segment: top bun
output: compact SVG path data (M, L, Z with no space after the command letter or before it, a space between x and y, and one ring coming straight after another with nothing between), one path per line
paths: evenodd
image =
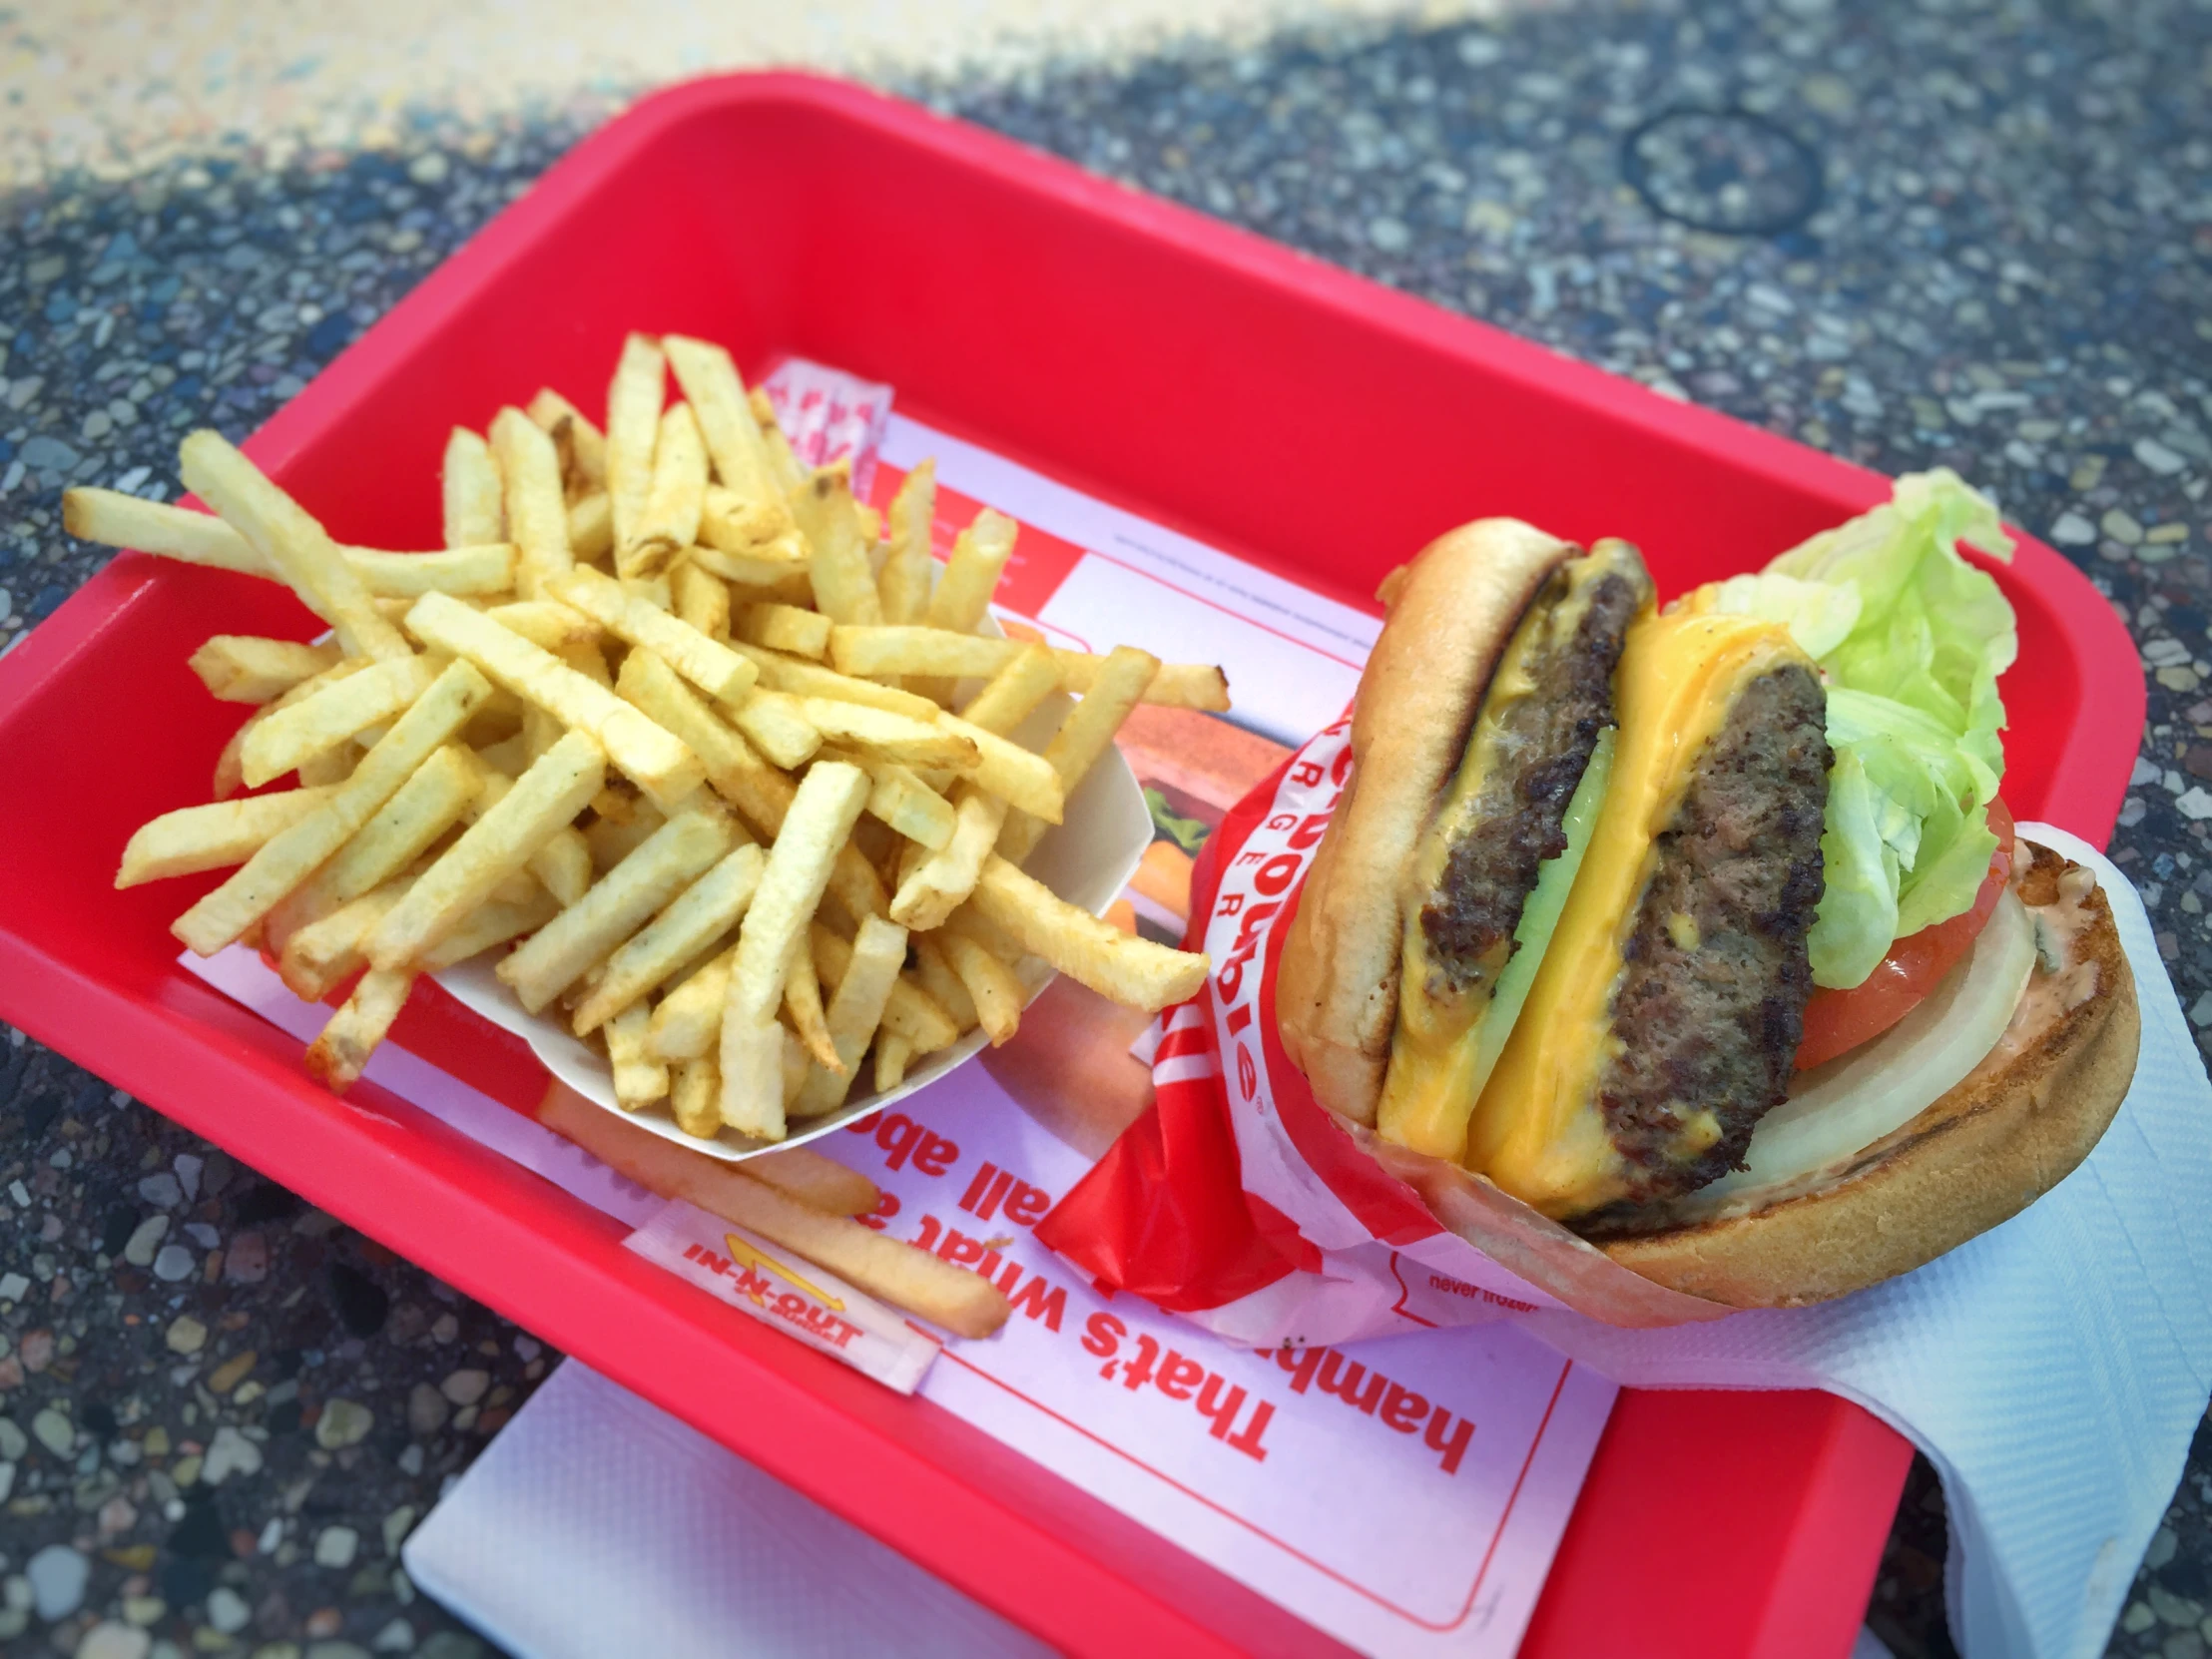
M1494 670L1519 621L1549 576L1581 550L1519 520L1482 519L1446 533L1384 581L1381 593L1389 614L1361 682L1352 731L1353 771L1305 884L1279 970L1276 1005L1282 1042L1324 1106L1361 1124L1374 1125L1389 1054L1399 986L1405 879L1415 848L1456 770Z

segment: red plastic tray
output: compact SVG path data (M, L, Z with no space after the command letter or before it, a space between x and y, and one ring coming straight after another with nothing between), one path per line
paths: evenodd
M1747 566L1884 495L1880 478L1709 412L1693 409L989 136L846 86L785 75L705 81L653 98L585 143L328 368L247 446L347 541L429 546L439 526L433 482L445 433L551 382L595 412L624 330L684 330L731 342L752 369L796 351L895 384L901 409L1358 605L1383 571L1445 527L1479 513L1518 513L1571 537L1630 536L1669 591ZM215 877L115 892L111 874L131 827L203 794L234 711L203 696L185 658L212 631L308 633L308 616L272 585L128 555L114 561L0 666L0 1015L681 1416L1056 1645L1075 1652L1342 1652L1310 1627L977 1431L740 1319L623 1249L610 1221L371 1086L337 1102L304 1077L292 1042L178 969L167 922ZM1628 1391L1620 1399L1525 1644L1532 1654L1844 1655L1858 1625L1909 1453L1905 1442L1857 1408L1820 1394ZM2111 609L2057 554L2028 541L2000 579L2019 613L2023 671L2007 677L2011 806L2102 843L2115 823L2145 705L2134 653Z

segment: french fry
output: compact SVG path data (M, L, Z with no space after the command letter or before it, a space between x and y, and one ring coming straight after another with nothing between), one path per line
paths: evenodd
M951 803L904 765L868 758L853 760L869 775L871 787L866 812L906 839L935 851L951 841L956 823L956 813ZM840 753L834 759L853 759Z
M343 744L369 727L391 720L424 693L435 676L427 659L412 655L374 664L294 704L274 712L249 735L242 750L243 777L248 787L259 787Z
M518 551L517 590L525 600L543 597L548 582L574 566L568 540L567 513L560 464L552 439L520 409L503 406L490 425L490 443L501 473L506 524Z
M173 926L173 932L200 956L213 955L266 915L268 910L329 858L464 722L490 693L489 683L469 664L456 662L403 714L320 809L273 837L230 879L198 901Z
M923 619L929 627L965 634L972 632L985 615L1004 568L1014 548L1018 526L1004 515L985 507L955 541L953 552L923 611Z
M665 398L666 362L660 347L649 337L632 332L626 339L608 392L606 439L607 487L611 505L615 546L627 544L642 516L651 487L654 454Z
M874 1047L873 1090L878 1095L887 1094L901 1085L912 1056L911 1045L902 1037L887 1031L877 1033Z
M687 556L673 567L670 577L676 615L685 623L710 638L720 641L729 634L732 615L731 595L728 584Z
M420 965L424 971L436 972L457 964L495 946L538 929L555 916L561 907L558 897L533 881L527 897L495 897L474 908L456 927L423 955Z
M413 654L403 635L376 610L366 586L319 524L219 433L204 428L189 435L180 447L181 471L188 485L216 508L309 607L332 625L348 655L392 659Z
M757 646L819 661L825 656L833 628L829 618L821 613L781 604L758 603L745 606L737 613L733 630L735 637Z
M640 802L638 811L625 823L600 818L582 830L596 872L603 875L616 866L667 822L663 815L649 803Z
M339 680L363 671L371 665L367 659L348 658L299 683L251 715L233 734L219 757L210 793L214 800L225 800L244 787L244 747L255 731L277 711L293 706Z
M81 485L63 491L63 523L65 532L82 540L144 552L178 561L278 580L275 569L235 528L213 514L147 500L121 492Z
M974 770L983 764L978 744L938 723L918 721L904 715L825 698L801 698L801 713L825 738L861 750L864 754L911 767Z
M827 1010L828 1032L834 1045L834 1068L818 1064L808 1076L790 1115L818 1116L841 1105L859 1068L859 1062L877 1028L906 957L907 928L880 917L870 917L861 923L847 957L846 969L837 983Z
M501 542L506 539L502 483L491 448L478 433L457 425L450 433L443 456L441 488L444 541L449 548Z
M879 709L927 723L941 712L938 705L913 693L844 675L817 664L734 640L731 647L754 661L761 673L761 685L799 697L819 697Z
M735 807L756 832L772 839L781 824L795 787L763 759L652 651L638 648L626 657L616 686L620 696L675 735L699 756L714 792Z
M979 728L1006 738L1058 687L1058 666L1047 649L1033 644L1023 646L997 670L980 692L959 713L960 718Z
M1155 705L1224 713L1231 709L1227 677L1218 666L1162 662L1141 700ZM1060 668L1062 689L1079 696L1087 695L1107 659L1088 654L1055 649L1054 656Z
M619 1105L626 1111L637 1111L669 1095L671 1082L668 1066L648 1053L644 1041L652 1017L649 1005L642 997L608 1020L605 1031L614 1091Z
M818 469L806 484L800 520L813 551L810 570L817 610L833 621L856 624L879 623L880 609L874 578L850 490L850 463L841 461L830 467Z
M784 992L784 1009L793 1029L814 1063L832 1068L842 1065L827 1022L820 983L811 951L799 951L794 953Z
M941 939L945 960L960 980L980 1023L995 1048L1010 1039L1017 1032L1023 1003L1022 986L1008 964L972 937L957 931L945 931Z
M391 552L360 548L341 548L345 563L356 573L372 595L392 599L414 598L431 591L462 597L481 597L499 594L513 587L518 554L512 542L497 541L428 552Z
M673 333L663 338L663 347L685 397L696 406L701 432L722 483L734 489L770 484L760 428L747 400L747 390L729 351L717 344Z
M967 788L956 806L956 827L948 844L928 855L902 880L889 905L889 918L919 932L939 927L976 886L984 859L999 837L1008 810L1002 799Z
M179 810L156 818L135 832L126 846L114 884L120 889L155 880L245 863L273 836L296 824L326 804L334 791L327 789L299 789L283 793Z
M808 559L805 542L784 496L772 488L764 495L749 495L719 484L711 484L704 498L700 534L701 544L719 554L774 572L776 580L796 572L804 574Z
M306 1068L333 1092L342 1093L362 1072L372 1051L381 1043L404 1004L417 975L414 970L384 971L373 969L362 977L344 1005L333 1015L304 1056Z
M935 504L934 461L925 458L908 472L889 506L890 548L878 577L879 606L884 624L896 626L916 622L926 610L933 572L931 536Z
M973 904L963 904L947 921L942 931L957 932L973 939L989 950L1003 962L1017 968L1031 953L1007 930L983 916Z
M594 865L589 845L573 825L557 829L525 861L530 872L565 905L579 900L590 884ZM512 779L486 768L481 776L478 797L468 813L472 823L501 803L524 772L558 745L558 735Z
M689 1060L711 1056L714 1051L737 952L734 944L676 983L656 1007L647 1046L656 1054L669 1060Z
M188 663L212 695L223 701L256 705L267 704L302 682L330 668L343 659L335 643L315 645L254 636L213 635L193 655Z
M801 783L769 854L757 896L742 925L721 1027L722 1114L725 1124L766 1140L781 1140L786 1132L781 1072L781 1039L775 1036L775 1016L795 951L804 948L807 924L827 889L835 859L863 806L869 788L865 774L850 766L825 762L812 768Z
M614 544L611 499L603 488L579 498L569 506L567 515L568 535L573 557L580 562L596 562L610 555Z
M346 781L352 773L358 754L349 746L341 746L319 756L311 757L299 765L296 775L300 788L331 787ZM361 743L371 742L382 730L381 726L370 728L360 736Z
M745 1160L742 1173L826 1214L839 1216L869 1215L877 1206L881 1196L874 1183L866 1177L805 1147L794 1147Z
M567 399L550 387L541 389L526 407L526 414L552 437L564 456L563 478L570 493L577 497L605 487L606 458L604 434Z
M69 533L85 540L273 580L282 580L272 565L235 527L210 514L102 489L81 486L64 492L64 524ZM468 596L497 593L512 585L513 547L494 538L490 545L461 546L441 552L391 552L354 547L341 548L342 557L375 596L411 597L433 590Z
M471 662L498 683L568 726L590 733L616 767L665 809L678 805L705 778L701 762L684 744L609 691L533 644L504 629L488 617L440 594L424 595L408 613L407 627L419 640Z
M635 1139L617 1148L603 1131L597 1141L585 1141L564 1123L553 1124L617 1170L653 1190L695 1204L840 1277L857 1289L963 1337L984 1338L1001 1329L1012 1310L1006 1296L989 1281L842 1216L830 1215L745 1173L753 1165L788 1153L763 1155L734 1166L668 1143L600 1111L596 1114L615 1129L630 1129ZM686 1164L661 1164L662 1148Z
M373 967L390 970L415 962L457 926L470 910L487 900L503 878L524 868L534 853L570 823L602 785L606 754L587 734L571 732L543 756L431 865L367 938L363 950Z
M747 400L763 438L772 476L777 486L786 497L796 501L808 484L808 475L799 463L780 425L772 402L762 387L750 388Z
M496 971L527 1010L535 1014L620 945L731 849L739 836L720 810L679 811L647 836L586 893L498 965Z
M528 867L563 907L579 902L592 883L594 867L589 846L578 830L570 826L559 830L530 858Z
M368 933L399 900L420 871L411 870L328 912L292 928L281 942L277 970L285 985L305 1001L320 1001L342 981L366 965L360 948Z
M759 690L728 708L730 717L741 732L773 762L786 770L796 770L813 757L822 744L822 731L808 718L801 700L773 690Z
M1008 931L1021 946L1088 987L1123 1005L1154 1011L1189 998L1204 983L1211 966L1207 954L1178 951L1122 933L1059 896L996 854L988 858L970 902L983 917Z
M1122 724L1141 699L1162 665L1149 654L1131 647L1118 647L1109 655L1076 708L1070 712L1046 748L1044 757L1059 777L1066 793L1070 795L1110 746ZM998 853L1017 866L1027 857L1046 828L1042 822L1025 813L1010 814L998 840Z
M998 673L1024 649L1021 642L919 626L858 627L841 624L830 631L828 660L836 671L849 675L915 674L952 678L987 678Z
M651 650L673 670L721 701L743 700L759 679L758 666L708 635L632 594L621 584L590 568L578 568L552 584L556 596L624 641Z
M939 714L937 725L972 742L979 758L968 774L978 786L1015 807L1055 825L1063 820L1065 792L1058 775L1045 758L1002 737L947 714Z
M481 768L458 745L448 744L431 756L316 874L308 885L317 891L316 910L347 903L409 866L442 834L467 814L481 789Z
M576 642L563 647L557 654L563 663L607 691L613 692L613 680L604 656L595 642Z
M764 856L758 846L748 843L735 848L690 884L649 923L612 954L571 1017L572 1030L581 1037L670 978L703 949L749 913L763 884Z
M826 1171L807 1178L808 1190L793 1192L794 1173L812 1156L801 1148L763 1154L736 1165L664 1140L592 1105L556 1082L539 1108L540 1123L573 1141L622 1175L667 1198L681 1199L759 1235L844 1279L856 1288L959 1335L985 1338L1003 1326L1012 1307L991 1282L862 1226L850 1217L861 1213L859 1178L833 1179ZM677 1096L685 1093L685 1076L679 1072Z
M519 731L503 741L481 748L476 752L478 761L492 773L511 779L519 777L534 757L525 734Z
M916 960L914 976L919 985L944 1012L958 1034L973 1029L979 1024L978 1013L962 980L953 970L942 948L943 935L941 931L914 935L910 943Z
M960 1031L944 1008L919 982L902 973L890 992L881 1016L884 1029L904 1038L916 1054L935 1052L957 1041ZM842 982L852 945L830 928L819 924L810 929L809 943L821 982L832 985ZM909 936L909 944L918 948L928 936L915 934Z
M603 631L597 622L572 607L549 598L492 605L484 613L504 628L558 656L575 646L596 641Z
M686 555L729 581L751 588L781 589L789 586L795 596L811 602L812 588L802 536L788 518L788 504L776 497L773 514L764 504L747 502L720 485L710 485L704 498L699 543Z
M704 1139L715 1139L721 1130L719 1069L711 1055L681 1061L672 1067L671 1116L685 1133Z
M615 552L616 569L624 578L647 577L663 572L678 554L698 540L707 482L708 460L690 404L680 402L667 409L661 417L647 494L627 535L618 536Z

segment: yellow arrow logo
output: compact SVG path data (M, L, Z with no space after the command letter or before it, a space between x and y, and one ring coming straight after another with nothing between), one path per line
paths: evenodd
M842 1301L791 1271L787 1266L766 1254L735 1234L725 1235L726 1246L733 1260L748 1267L761 1269L782 1279L799 1291L813 1297L829 1309L840 1313L845 1310Z

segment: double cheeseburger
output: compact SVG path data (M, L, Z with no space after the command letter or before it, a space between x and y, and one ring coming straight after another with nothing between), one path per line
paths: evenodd
M1765 574L1701 588L1660 610L1639 554L1620 540L1580 549L1514 520L1483 520L1445 535L1383 583L1387 620L1359 690L1349 785L1308 878L1280 969L1277 1014L1286 1051L1326 1107L1402 1148L1462 1166L1652 1281L1732 1306L1794 1306L1829 1299L1913 1269L2016 1213L2075 1168L2110 1121L2133 1073L2139 1031L2132 978L2092 871L2015 838L2001 801L1996 679L2016 650L2011 614L1992 580L1955 552L1960 537L2000 556L2010 549L1987 502L1942 471L1901 480L1895 501L1778 559Z

